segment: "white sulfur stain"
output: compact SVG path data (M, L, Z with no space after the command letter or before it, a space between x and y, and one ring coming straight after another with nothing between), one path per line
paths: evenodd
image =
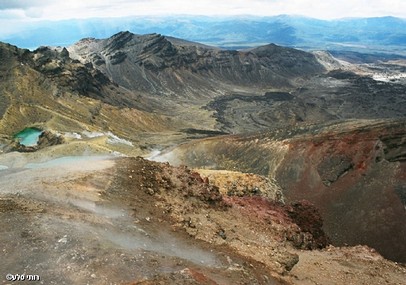
M406 73L393 74L377 73L379 74L375 74L371 77L376 81L389 82L394 81L398 81L402 79L406 79Z
M125 139L119 137L111 132L110 131L106 133L100 132L95 132L83 131L82 134L88 138L94 138L106 136L107 138L107 143L110 144L122 144L127 145L133 147L133 143L132 142Z
M97 132L83 131L82 134L88 138L93 138L105 136L106 134L101 132Z
M130 146L133 146L133 143L127 140L121 138L115 135L111 132L107 132L106 136L107 135L108 136L107 143L112 144L122 144Z
M165 152L158 150L152 150L150 154L144 158L151 161L152 161L164 163L168 162L173 165L176 166L180 165L182 163L181 162L177 157L174 151L169 151Z
M0 171L3 170L5 170L9 168L8 166L4 165L0 165Z
M149 155L144 158L151 161L155 161L155 158L159 157L161 155L162 151L157 149L153 150L149 153Z
M82 139L82 135L79 134L75 132L67 132L63 134L64 137L69 138L78 139L78 140Z

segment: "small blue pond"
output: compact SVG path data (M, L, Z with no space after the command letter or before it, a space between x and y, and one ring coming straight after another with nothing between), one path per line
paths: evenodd
M13 136L16 138L17 138L20 143L21 144L27 146L33 146L37 145L38 141L40 135L43 131L37 128L26 128Z

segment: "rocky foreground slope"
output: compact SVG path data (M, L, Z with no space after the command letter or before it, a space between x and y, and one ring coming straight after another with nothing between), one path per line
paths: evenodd
M406 275L405 268L385 260L370 247L345 248L325 247L328 240L321 229L322 221L314 206L304 201L285 205L279 200L267 199L278 191L277 187L261 188L263 194L245 195L223 194L205 178L185 167L178 168L138 158L127 158L115 159L94 156L59 159L41 163L34 163L0 172L0 236L2 257L0 261L2 280L8 273L38 275L44 284L315 284L341 284L345 283L362 284L402 284ZM230 177L230 183L238 181ZM38 179L42 183L32 183ZM257 179L251 175L252 182Z

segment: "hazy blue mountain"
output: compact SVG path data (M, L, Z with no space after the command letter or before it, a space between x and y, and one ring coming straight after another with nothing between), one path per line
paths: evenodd
M127 30L137 34L158 33L227 48L244 48L271 43L305 49L315 49L348 50L362 52L377 52L396 53L406 55L406 19L390 17L370 18L353 18L327 21L297 16L282 15L271 17L255 17L251 16L241 17L193 17L189 16L171 17L141 17L75 20L69 20L53 22L40 22L31 26L28 31L0 40L28 48L35 48L41 45L64 46L69 45L85 37L105 38L120 31Z

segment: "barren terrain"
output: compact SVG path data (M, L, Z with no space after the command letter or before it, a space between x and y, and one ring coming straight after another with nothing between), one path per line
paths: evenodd
M41 284L278 284L326 284L341 284L343 280L351 284L402 284L406 274L405 268L385 260L368 247L319 249L327 244L318 228L310 228L297 219L307 213L314 219L311 225L317 225L317 210L309 204L285 205L269 198L278 191L278 187L263 187L261 192L254 195L221 194L216 186L212 185L198 174L184 167L179 168L138 158L93 157L67 158L2 170L0 182L0 209L2 256L1 262L2 280L6 274L35 274L41 276ZM241 177L229 176L229 183L241 183ZM265 181L261 178L251 175L252 181ZM300 215L295 217L296 210Z
M310 53L272 44L241 51L225 50L155 34L143 35L121 32L106 39L85 38L71 47L42 47L32 52L0 42L0 281L11 285L6 274L40 277L40 284L384 284L403 284L406 279L406 211L406 143L404 62L400 60L363 62L360 54L341 54L336 58L324 51ZM41 132L36 145L25 146L14 136L28 128Z

